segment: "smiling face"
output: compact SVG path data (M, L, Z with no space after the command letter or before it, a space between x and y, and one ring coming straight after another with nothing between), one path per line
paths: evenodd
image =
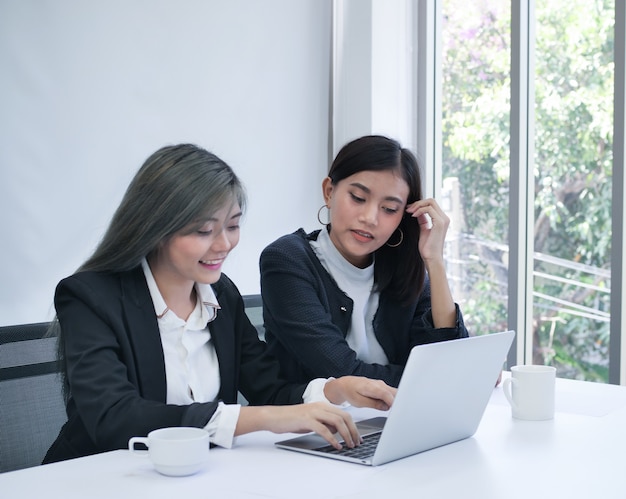
M356 173L339 181L333 185L329 177L323 181L323 193L326 204L329 208L331 228L330 238L337 249L352 265L362 268L370 264L372 253L386 243L401 222L407 202L409 187L398 171L392 170L371 171L367 170Z
M241 210L237 203L232 203L219 210L210 218L194 226L192 230L185 230L176 234L164 243L149 261L151 270L160 286L175 287L183 286L191 288L195 282L206 284L212 284L218 281L221 275L222 266L228 254L239 243Z

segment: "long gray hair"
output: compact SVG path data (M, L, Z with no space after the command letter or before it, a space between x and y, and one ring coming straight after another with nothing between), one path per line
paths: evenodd
M191 143L160 148L146 160L131 182L102 239L93 254L81 266L78 270L112 271L124 271L135 267L164 241L178 232L195 224L199 224L230 202L237 202L244 211L246 199L244 187L231 168L217 156Z
M146 160L133 178L102 239L91 256L79 267L78 271L122 272L135 268L164 242L180 231L191 231L199 227L216 212L230 204L238 203L243 212L247 198L243 185L230 167L217 156L191 143L160 148ZM69 396L69 389L64 351L64 339L58 319L54 318L48 331L48 336L58 336L57 356L65 401Z

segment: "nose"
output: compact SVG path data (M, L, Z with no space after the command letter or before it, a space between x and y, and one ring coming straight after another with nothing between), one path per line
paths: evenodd
M232 243L228 236L228 232L226 230L222 229L218 234L217 233L213 242L213 247L214 251L222 251L220 252L228 251L233 247Z
M378 206L374 203L367 203L363 205L360 214L360 221L369 225L377 225L378 210Z

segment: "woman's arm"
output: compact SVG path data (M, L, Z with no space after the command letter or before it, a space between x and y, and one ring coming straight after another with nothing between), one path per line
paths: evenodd
M430 280L431 292L431 309L433 324L435 328L451 328L456 327L457 313L457 309L450 290L443 259L439 260L433 260L429 261L426 267Z
M340 447L334 433L338 432L350 447L357 443L358 434L350 416L327 402L301 403L306 386L286 382L280 378L277 361L266 352L265 343L259 340L255 329L251 324L245 313L242 299L235 285L224 274L215 287L221 307L219 320L226 322L213 332L216 343L226 337L238 345L231 350L240 352L239 388L252 404L240 408L235 428L235 436L259 430L268 430L276 433L313 431L319 434L335 447ZM323 392L326 400L336 405L346 402L358 407L369 407L385 410L389 409L397 391L383 382L360 377L347 376L342 378L327 380L323 386ZM293 405L278 405L274 404L297 404ZM219 359L231 363L227 359Z
M291 406L246 406L241 408L234 435L239 435L255 431L266 430L276 433L299 433L314 432L318 434L334 447L338 449L343 448L334 434L338 433L348 447L354 447L360 443L359 433L349 414L325 402L308 403Z
M448 328L455 327L457 316L456 306L450 291L443 255L445 239L450 220L433 198L419 200L407 207L407 212L413 216L420 225L419 251L424 263L430 280L431 306L432 320L435 328Z
M238 435L260 430L267 430L277 433L293 432L298 433L313 431L317 433L339 450L342 446L334 434L339 433L348 447L353 447L361 442L360 436L349 414L325 402L317 402L292 406L262 406L258 407L248 406L241 408L234 435ZM325 395L330 402L337 404L348 402L357 407L371 407L381 410L388 410L393 403L397 390L378 380L349 376L327 381L324 390Z

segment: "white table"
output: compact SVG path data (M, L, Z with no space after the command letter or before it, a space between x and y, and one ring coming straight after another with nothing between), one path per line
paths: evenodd
M128 451L116 451L60 463L0 474L0 499L37 498L115 498L138 497L175 499L189 497L240 498L402 498L406 497L503 499L508 498L626 498L626 387L590 383L558 379L557 384L556 415L553 421L533 422L514 420L500 387L495 389L478 430L472 438L377 467L369 467L305 455L275 448L272 442L285 437L263 432L239 437L233 450L212 448L208 468L192 477L173 478L162 476L153 470L147 459L130 455ZM374 411L357 410L354 419L371 416Z

